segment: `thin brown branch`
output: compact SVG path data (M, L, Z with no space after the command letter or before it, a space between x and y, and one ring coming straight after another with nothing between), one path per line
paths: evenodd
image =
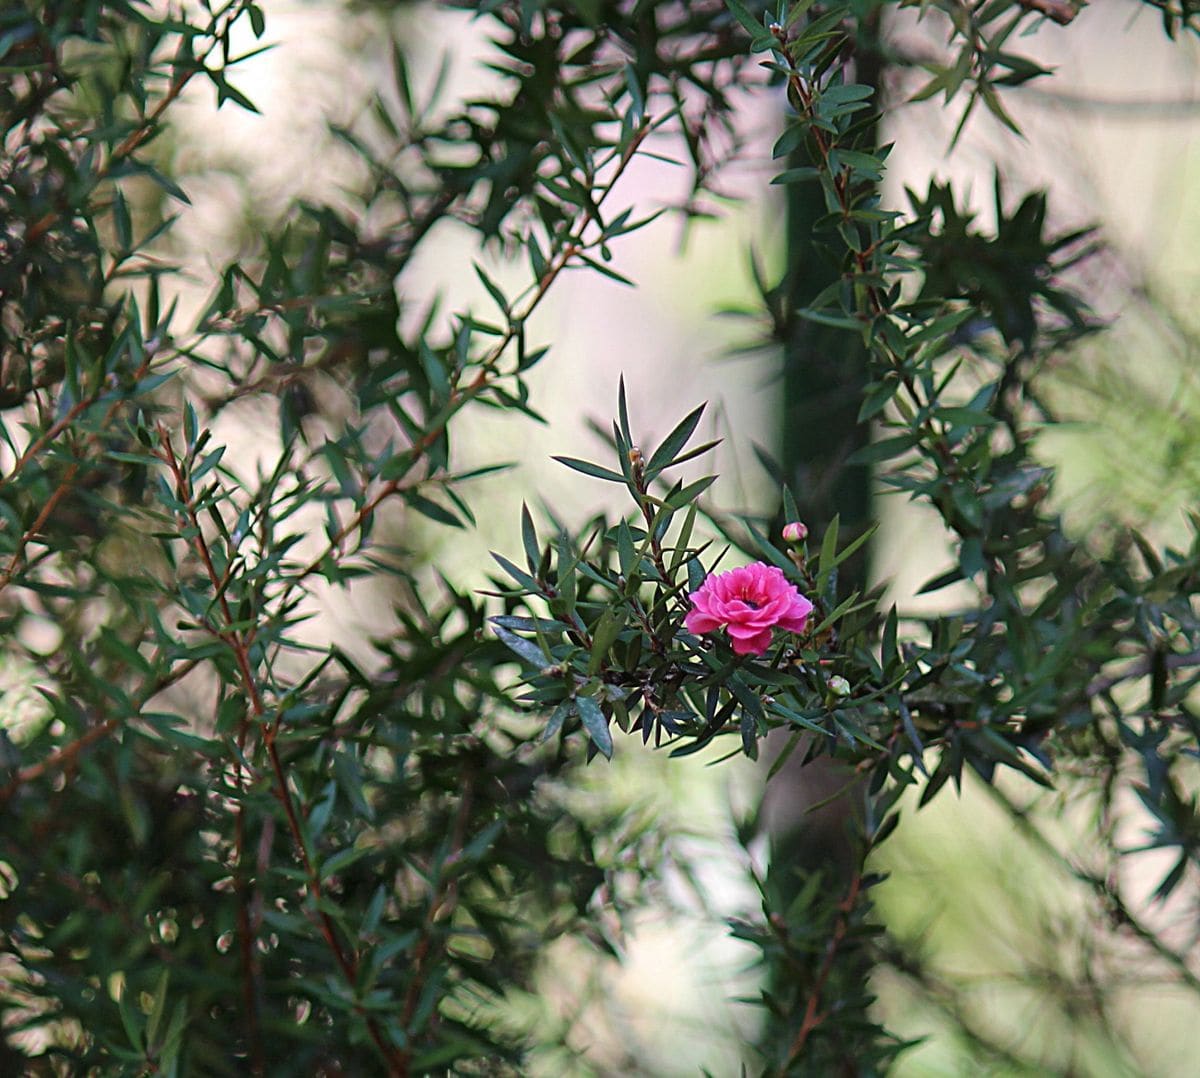
M0 804L4 804L24 785L67 766L93 744L101 740L116 729L122 722L116 718L109 718L88 730L87 732L38 763L20 770L6 786L0 789Z
M238 899L237 924L242 975L242 989L251 1071L256 1076L266 1075L265 1051L261 1033L261 1017L259 1011L259 985L261 981L261 969L256 950L256 933L252 923L251 910L257 897L257 890L248 884L243 864L245 847L245 806L240 803L235 806L234 883ZM239 762L236 769L236 783L240 795L245 794L244 770Z
M250 5L245 1L217 15L210 21L208 33L210 41L204 51L175 73L162 97L141 120L137 127L115 146L104 163L95 173L93 188L109 177L117 164L129 157L152 137L166 111L177 99L196 74L206 69L206 61L227 41L230 30ZM26 235L26 242L31 245L52 228L65 214L68 209L64 206L48 212L30 226Z
M804 1050L812 1033L819 1027L828 1015L828 1011L821 1011L821 998L833 969L836 958L845 939L861 891L862 875L860 870L855 872L844 898L838 907L838 915L826 948L822 963L808 998L802 1023L793 1042L783 1065L778 1073L784 1077Z
M505 331L478 365L474 378L464 388L455 383L439 420L406 451L414 460L418 459L442 437L450 421L467 403L483 394L497 375L497 366L504 354L523 331L524 324L540 304L554 282L575 257L586 248L585 233L640 146L655 125L647 119L625 149L612 176L601 193L581 210L567 240L537 282L533 293L520 311L511 314ZM392 479L382 485L329 540L324 549L289 580L278 599L279 606L283 607L295 588L320 569L325 560L338 552L343 542L363 525L384 501L411 485Z
M20 568L25 558L25 552L28 546L41 531L59 504L72 488L74 479L79 469L79 462L73 462L67 469L62 479L54 491L44 504L35 520L24 532L18 541L17 546L6 568L0 576L0 589L7 587Z
M0 477L0 490L19 474L33 457L74 423L76 419L99 399L100 392L76 402L69 410L29 444L8 473Z
M814 124L809 129L817 154L817 165L830 178L844 226L851 229L856 228L851 214L853 208L849 169L834 169L831 156L835 148L827 132ZM802 73L795 67L787 48L787 31L780 26L774 29L778 50L787 60L790 69L788 81L791 92L806 114L812 116L814 100L813 94ZM916 381L898 355L880 338L887 357L918 412L925 411L926 405ZM943 433L936 429L931 418L920 423L928 443L947 470L953 470L957 463ZM888 314L888 307L875 284L868 284L861 290L866 299L866 309L861 309L856 316L865 322L870 317L882 317ZM866 279L875 272L872 262L874 248L853 251L854 269L859 278Z
M225 624L208 630L233 651L248 708L271 763L274 795L281 803L295 849L305 873L307 889L313 901L311 917L331 953L341 975L351 990L356 988L358 974L357 957L343 946L331 917L322 907L322 881L306 846L299 816L276 743L277 726L266 723L266 709L249 654L249 633L233 629L234 617L228 598L228 577L218 573L194 503L194 493L188 472L176 453L167 430L158 424L159 458L171 473L177 497L184 507L181 519L193 534L189 543L197 555L217 599ZM254 926L248 911L260 901L255 889L246 886L243 878L240 884L238 922L243 965L243 994L247 1002L248 1037L255 1060L262 1056L260 1030L255 996ZM371 1038L389 1066L389 1073L396 1073L397 1050L388 1043L375 1019L359 1009ZM245 854L244 826L240 814L235 823L235 875L243 877L242 862ZM252 723L243 719L238 736L238 749L245 749ZM238 789L245 788L240 758L235 764Z
M440 885L445 878L445 869L455 863L461 856L472 804L473 782L471 775L465 777L456 815L449 851L443 862L439 883L430 896L420 938L413 950L411 962L411 977L401 1009L401 1021L406 1033L415 1013L426 978L426 964L433 947L433 934L437 922L452 915L457 899L457 881L451 878L444 888ZM399 1078L408 1078L412 1053L411 1048L405 1048L397 1057L400 1068L396 1073Z
M183 521L193 533L190 544L200 560L218 601L226 625L212 632L234 652L250 712L260 720L264 712L262 698L252 671L244 635L229 629L234 617L226 595L233 561L224 576L218 574L194 504L194 493L190 478L175 452L165 427L160 423L157 428L160 444L158 456L171 473L177 496L184 507ZM245 823L244 804L235 806L233 872L238 903L237 920L245 1026L252 1074L266 1074L266 1063L258 1003L261 973L256 951L257 938L250 911L260 900L256 884L248 883L245 867ZM243 763L244 752L240 752L234 764L235 784L241 796L246 792L246 775ZM243 718L237 737L238 750L244 750L250 724Z
M80 465L77 459L69 465L57 488L47 500L33 522L20 538L8 565L0 577L0 590L8 586L22 565L26 549L50 518L60 502L71 490ZM38 452L62 433L84 411L99 401L102 391L98 391L78 403L30 444L7 475L0 477L0 488L17 475ZM124 401L118 399L109 406L100 425L101 430L106 429ZM149 369L150 361L147 357L134 374L135 383L143 378ZM98 439L97 431L91 431L86 440L93 443Z
M8 784L0 788L0 807L12 798L22 786L67 767L81 755L87 748L100 741L126 723L135 719L142 706L151 698L188 674L199 664L199 660L190 660L176 666L173 670L156 680L153 685L143 690L131 716L124 718L111 717L102 721L68 744L52 753L41 761L18 771Z
M1067 25L1075 19L1082 9L1084 3L1077 3L1072 0L1018 0L1021 7L1029 11L1034 11L1047 17L1060 25Z
M268 727L264 732L264 741L275 779L275 792L282 805L294 845L306 875L308 889L313 901L313 918L346 983L352 991L356 989L358 973L357 957L343 947L331 917L320 906L323 897L320 875L313 864L304 841L297 811L291 796L286 773L277 749L273 729ZM407 1060L395 1047L389 1044L375 1019L363 1012L360 1007L359 1012L363 1018L370 1037L388 1066L388 1074L402 1077L408 1074Z
M1099 677L1090 682L1085 693L1090 699L1108 692L1121 683L1139 679L1150 674L1153 669L1154 659L1151 655L1137 661L1119 673L1104 677ZM1200 650L1187 653L1170 654L1163 657L1162 661L1166 670L1175 670L1188 667L1200 666Z

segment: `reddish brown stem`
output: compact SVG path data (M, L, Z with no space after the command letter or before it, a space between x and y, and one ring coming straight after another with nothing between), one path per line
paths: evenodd
M201 55L190 61L186 69L179 71L172 79L165 93L152 110L143 117L139 125L114 147L108 158L95 175L93 187L109 177L115 165L131 155L151 137L163 115L197 73L204 70L207 60L227 38L230 29L247 8L245 3L224 16L224 26L219 25L221 16L215 17L209 24L210 42ZM66 211L66 207L46 213L29 227L25 242L32 244L53 227Z
M441 418L411 446L407 453L416 461L443 435L451 418L468 403L487 389L497 375L497 364L522 331L524 324L540 304L559 275L585 247L584 234L653 126L648 119L625 148L614 173L598 196L582 209L566 243L546 268L537 282L533 293L522 309L509 317L507 328L480 363L478 371L464 389L454 384ZM302 568L287 584L278 600L281 606L302 582L318 570L323 562L339 550L343 542L366 521L381 503L407 486L396 479L384 484L330 539L323 551Z
M804 1050L812 1033L820 1026L829 1012L821 1010L821 998L834 966L835 960L846 935L861 890L862 874L857 870L852 879L846 895L838 907L838 916L826 948L825 954L807 1002L803 1020L782 1067L779 1072L781 1078L785 1075Z
M15 777L4 787L0 789L0 804L4 804L24 785L68 765L91 745L105 737L120 725L119 719L110 718L89 730L78 738L38 763L18 771Z
M22 535L7 568L0 576L0 589L7 587L21 566L27 546L45 525L61 500L69 493L79 469L79 461L71 463L56 489L43 506L36 519ZM31 442L15 463L12 471L0 478L0 488L15 477L38 452L62 433L85 411L97 402L100 396L99 392L76 404L64 416ZM101 424L101 429L106 429L123 401L118 400L109 407ZM139 367L134 376L135 382L144 377L149 367L148 360ZM95 441L97 436L94 431L87 440Z
M443 888L440 883L430 896L421 936L414 948L411 961L411 978L401 1009L401 1020L407 1034L426 980L425 965L433 946L433 933L437 921L452 914L457 897L457 884L452 880ZM472 802L472 778L468 775L464 782L464 789L459 801L449 853L443 863L443 878L445 869L461 856ZM400 1067L396 1074L401 1078L408 1078L412 1050L406 1049L396 1056Z
M1069 0L1018 0L1021 7L1044 15L1060 25L1067 25L1075 19L1081 9L1082 4L1077 4Z
M20 473L29 461L48 444L64 431L85 411L99 399L98 394L77 402L58 420L32 441L15 463L11 471L0 478L0 489Z
M0 805L6 803L22 786L68 766L89 747L109 735L130 719L109 718L96 725L74 740L37 763L20 770L5 787L0 787ZM137 705L138 710L148 700L192 671L199 664L196 659L181 664L168 674L157 680L154 685L144 690Z
M193 533L191 543L218 598L224 626L209 630L233 651L249 712L255 720L271 765L274 793L283 808L293 844L305 873L308 891L314 901L311 915L348 987L356 988L358 972L356 956L342 945L331 917L321 908L322 890L320 876L305 844L299 816L288 785L287 774L275 743L277 726L265 723L266 709L249 654L248 634L229 628L235 623L227 597L227 580L218 573L193 501L191 482L172 445L167 431L159 424L160 458L172 475L178 498L185 508L182 517ZM251 997L248 1006L249 1039L252 1047L261 1043L252 985L254 934L248 911L256 896L249 890L240 894L239 925L244 970L243 994ZM389 1066L389 1073L397 1073L397 1050L388 1044L376 1020L360 1011L371 1038ZM244 828L240 815L235 826L235 872L240 876L244 853ZM252 724L244 721L238 733L238 746L244 750ZM236 763L237 785L242 790L244 779L240 760ZM261 1048L252 1049L253 1055L261 1054Z

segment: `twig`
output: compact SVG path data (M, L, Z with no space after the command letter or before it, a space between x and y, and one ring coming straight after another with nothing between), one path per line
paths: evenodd
M235 623L228 598L228 577L218 573L194 503L194 493L188 473L176 454L165 427L160 423L157 428L159 440L158 457L172 474L178 499L183 506L182 520L192 533L190 541L216 594L224 626L208 626L209 632L232 649L250 714L255 721L271 765L274 795L281 802L295 849L305 873L307 889L314 902L310 914L349 989L356 990L358 971L357 957L343 946L331 917L321 906L323 896L320 875L311 859L276 741L277 725L266 722L267 711L249 656L249 634L228 627ZM253 927L247 910L257 902L257 894L243 886L240 892L239 928L244 971L243 996L252 996L255 967L253 963ZM375 1019L356 1006L371 1038L389 1066L389 1073L397 1073L398 1050L389 1045ZM256 1059L262 1056L260 1028L254 998L250 998L246 1017L252 1054ZM244 833L240 816L235 823L235 869L240 875L244 849ZM252 725L244 719L238 735L238 749L244 748ZM240 758L235 764L238 787L243 790L243 772Z
M425 964L432 949L433 930L437 921L452 914L457 901L457 883L452 879L443 891L439 883L431 894L420 938L414 948L411 963L411 977L401 1009L401 1023L406 1033L415 1013L425 981ZM461 855L472 802L472 778L469 774L464 779L448 855L443 862L443 870L454 863ZM398 1054L399 1069L396 1073L397 1078L408 1078L412 1049L407 1048Z
M1186 956L1173 950L1130 909L1116 884L1081 867L1060 851L1029 817L1026 809L1022 809L992 783L983 783L985 790L1010 816L1024 835L1049 859L1070 876L1091 888L1117 925L1123 926L1175 970L1184 984L1194 992L1200 994L1200 977L1187 962Z
M156 681L154 685L143 691L140 699L135 706L135 713L125 718L108 718L37 763L20 770L4 787L0 787L0 807L12 798L22 786L27 784L69 765L89 747L102 739L122 725L137 718L136 712L151 698L188 674L199 664L199 660L190 660L180 664Z
M0 576L0 590L8 585L21 567L27 547L40 532L61 501L72 489L73 481L79 470L79 461L74 461L66 470L65 474L52 494L45 502L35 520L22 534L7 567Z
M1071 0L1018 0L1020 6L1028 10L1037 12L1049 18L1060 25L1067 25L1073 21L1082 9L1083 3L1076 3Z
M1152 672L1154 663L1153 657L1145 657L1119 673L1105 677L1098 677L1089 683L1086 690L1086 696L1091 699L1107 692L1119 684L1146 676ZM1187 653L1170 654L1163 657L1162 662L1167 670L1171 670L1200 665L1200 650Z
M783 1077L802 1053L811 1035L827 1017L828 1012L820 1010L822 994L833 969L835 960L848 931L851 917L855 909L861 889L862 879L861 870L856 870L844 898L838 907L838 916L828 943L822 963L808 998L803 1020L783 1065L778 1073Z
M406 451L408 455L417 460L443 436L451 418L469 402L482 394L492 383L499 360L523 330L524 324L540 304L559 275L585 247L584 234L654 124L648 118L623 152L616 170L600 195L583 208L569 237L537 282L533 293L520 311L509 316L507 329L478 365L479 369L474 378L464 387L454 385L439 420ZM329 539L324 549L289 580L278 599L281 608L298 585L318 571L325 560L339 551L343 542L364 523L383 502L406 487L401 480L389 480Z
M57 488L47 500L33 523L26 529L18 541L8 566L0 576L0 590L8 586L20 567L27 547L49 519L58 504L70 491L81 464L76 459L67 469ZM41 449L60 435L81 414L100 400L105 390L101 389L78 403L30 444L7 475L0 477L0 488L16 476ZM121 398L111 404L99 426L100 430L105 430L126 398ZM146 376L151 361L148 356L133 375L135 384ZM98 432L91 431L87 440L94 443Z
M175 74L163 96L149 113L143 117L139 125L114 147L108 158L94 175L93 189L110 176L115 165L131 155L150 138L163 115L197 73L206 70L206 61L226 40L233 25L249 7L249 0L245 1L213 17L209 24L210 43L200 55L191 60L188 67ZM31 224L26 234L26 243L31 245L49 230L65 214L65 208L57 208L48 212ZM223 17L224 25L219 25Z
M255 1076L263 1076L266 1072L265 1052L261 1034L258 985L261 979L260 965L255 949L256 932L251 919L251 908L257 897L256 889L248 887L243 865L245 842L245 813L243 804L239 803L235 808L234 884L238 899L237 922L242 975L242 990L248 1036L251 1071ZM235 778L240 796L244 794L244 769L238 761Z
M73 424L76 419L99 399L102 393L98 392L77 402L58 420L32 441L15 463L11 471L0 477L0 490L17 476L34 456Z

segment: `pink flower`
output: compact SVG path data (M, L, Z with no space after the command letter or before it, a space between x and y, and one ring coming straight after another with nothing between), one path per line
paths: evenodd
M772 629L776 627L798 633L805 629L813 604L790 583L779 568L757 562L722 573L710 575L698 590L688 595L693 607L685 617L685 625L689 632L701 634L712 632L725 625L735 653L761 655L770 647Z

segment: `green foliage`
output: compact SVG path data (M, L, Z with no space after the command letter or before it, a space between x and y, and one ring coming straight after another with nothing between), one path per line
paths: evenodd
M217 276L197 323L182 326L164 241L183 191L154 147L185 87L210 83L217 106L255 108L235 83L241 27L264 39L263 10L243 0L181 13L89 1L18 7L0 16L5 157L0 164L0 592L5 657L24 669L43 700L37 722L0 731L0 1020L11 1070L29 1049L52 1074L522 1073L532 1039L490 1018L512 993L533 991L544 949L568 932L610 952L598 909L634 900L658 868L636 828L581 807L568 793L584 762L653 743L678 758L732 738L729 755L755 756L769 731L784 731L784 756L836 758L862 777L848 881L812 874L788 891L756 877L763 915L731 925L787 982L762 996L763 1028L746 1064L762 1074L877 1073L905 1047L879 1025L868 975L890 947L871 911L871 852L893 832L906 791L928 800L969 771L991 785L1006 768L1046 785L1081 761L1136 792L1155 822L1146 845L1172 854L1160 898L1183 886L1200 852L1200 816L1188 783L1198 730L1200 531L1185 549L1159 551L1138 535L1102 554L1067 533L1046 500L1054 478L1030 450L1033 429L1053 420L1035 385L1044 363L1096 327L1064 277L1086 234L1054 235L1042 193L1027 194L988 236L939 184L900 212L879 200L889 148L874 145L876 97L851 77L857 30L887 4L802 2L765 13L742 4L498 3L471 5L491 28L496 92L451 109L414 86L402 47L391 52L393 83L341 138L368 177L345 206L301 205ZM579 524L521 516L522 552L499 553L491 590L476 596L419 569L397 540L392 510L451 528L475 525L463 484L497 470L456 471L453 433L484 406L540 420L526 378L547 353L527 347L526 324L567 269L615 277L615 242L655 217L613 193L636 155L681 146L692 176L685 216L740 146L729 97L761 58L791 108L775 157L803 146L812 165L784 171L775 182L815 184L826 206L812 238L838 270L835 282L797 311L779 311L783 289L763 287L768 323L798 316L852 334L868 355L870 385L858 418L881 435L856 455L888 485L934 507L954 543L955 560L926 590L964 581L974 600L938 617L912 615L839 583L839 572L872 535L840 536L837 519L809 544L779 542L764 519L722 515L705 498L713 477L692 474L701 407L644 451L622 390L608 460L560 459L567 468L628 492L628 514ZM688 632L689 597L732 551L778 569L815 604L808 627L758 656L737 655L725 635ZM979 101L1008 124L1000 89L1046 73L1006 46L1059 4L921 4L947 12L958 59L922 91ZM528 270L515 293L475 266L491 305L439 322L436 296L397 294L395 283L438 223L453 219ZM391 630L353 655L308 633L316 593L367 579L394 607ZM277 419L260 465L248 466L214 434L225 410L270 401ZM350 421L323 415L320 389L333 383L352 404ZM1157 4L1170 34L1196 27L1192 8ZM51 625L57 646L30 642Z

